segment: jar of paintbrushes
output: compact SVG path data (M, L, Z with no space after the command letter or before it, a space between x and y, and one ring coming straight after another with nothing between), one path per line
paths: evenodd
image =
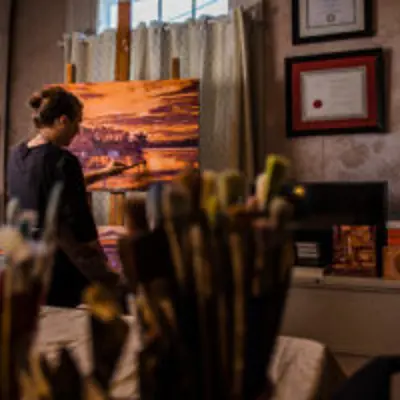
M293 262L293 250L289 227L293 209L287 198L278 195L286 179L290 163L280 156L269 156L266 161L266 171L257 178L256 192L251 199L246 192L247 182L242 175L234 171L218 173L188 169L170 184L151 187L147 195L147 206L150 231L120 239L120 250L124 270L129 286L134 293L143 335L143 347L139 359L140 393L141 399L238 399L255 400L272 392L266 373L279 329Z

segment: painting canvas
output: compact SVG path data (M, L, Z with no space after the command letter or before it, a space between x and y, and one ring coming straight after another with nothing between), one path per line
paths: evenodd
M69 84L63 86L78 96L84 104L84 112L81 131L70 146L70 150L80 159L85 172L105 167L112 159L133 167L116 176L110 177L90 186L89 190L121 191L143 189L143 185L157 181L168 181L189 165L197 165L199 144L199 80L161 80L159 81L137 81ZM145 169L147 180L139 179Z
M332 267L330 272L334 275L341 275L365 277L372 277L377 276L376 232L376 226L333 226L333 260Z

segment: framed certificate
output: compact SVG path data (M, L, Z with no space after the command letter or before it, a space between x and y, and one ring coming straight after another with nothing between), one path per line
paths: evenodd
M293 44L309 43L332 40L338 40L373 35L373 0L292 0L292 26Z
M286 106L287 136L291 137L327 134L368 133L385 132L384 63L384 54L382 49L365 50L289 58L285 59L286 91Z

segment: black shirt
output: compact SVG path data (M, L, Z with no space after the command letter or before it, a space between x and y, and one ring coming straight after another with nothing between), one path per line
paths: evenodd
M19 199L21 209L34 210L38 212L38 232L42 230L47 205L52 188L56 182L62 181L64 185L59 212L59 223L67 227L78 242L88 242L98 239L97 231L87 199L83 173L78 159L71 153L50 143L30 148L24 142L13 149L9 158L7 174L9 197ZM77 269L67 255L59 248L55 256L55 261L47 301L48 305L63 307L75 307L81 303L81 294L89 283L88 279Z

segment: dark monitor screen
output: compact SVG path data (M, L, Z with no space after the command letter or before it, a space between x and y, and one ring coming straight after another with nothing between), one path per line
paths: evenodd
M306 219L311 221L318 219L322 224L325 220L326 223L363 225L364 224L379 224L386 223L388 206L387 182L320 182L318 183L302 183L306 190Z
M312 266L319 266L323 267L331 264L333 256L333 226L375 226L376 232L377 273L381 274L382 247L386 245L387 238L386 227L388 204L388 193L387 182L319 182L317 183L302 183L305 189L305 196L302 215L294 229L294 238L296 246L297 265ZM303 256L298 250L302 250ZM311 249L310 245L315 246Z

